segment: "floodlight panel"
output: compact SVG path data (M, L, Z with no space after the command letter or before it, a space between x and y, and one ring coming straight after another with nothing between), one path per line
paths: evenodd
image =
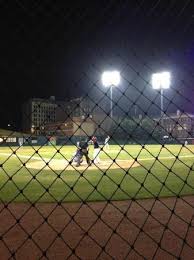
M160 75L157 73L156 73L152 75L152 85L153 89L160 89L161 88L160 84L161 86L160 79Z
M162 82L162 88L164 89L168 89L170 86L171 80L170 73L168 72L163 72L162 74L161 72Z
M171 80L170 73L168 72L163 72L159 73L156 73L152 75L152 85L153 89L168 89L170 86Z
M120 82L120 72L116 71L107 71L103 73L102 76L102 82L105 87L116 86L118 86Z

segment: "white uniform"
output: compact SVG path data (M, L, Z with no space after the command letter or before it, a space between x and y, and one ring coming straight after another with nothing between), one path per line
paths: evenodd
M95 163L100 163L100 161L101 161L99 157L100 149L101 148L96 148L95 147L93 156L94 162Z
M108 136L105 140L104 145L105 149L109 149L109 143L108 143L110 139L110 136Z
M94 146L93 159L95 164L101 163L99 162L101 161L99 157L100 149L99 145L96 139L95 141L93 141Z

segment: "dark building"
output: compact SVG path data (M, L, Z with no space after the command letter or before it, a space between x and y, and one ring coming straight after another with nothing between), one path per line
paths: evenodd
M28 100L24 105L23 103L22 112L22 117L23 115L22 123L23 131L27 133L36 134L38 134L37 135L41 133L43 129L45 124L55 122L56 120L56 107L57 107L54 96L47 99L35 98Z
M83 118L77 117L73 117L68 119L64 122L61 122L49 123L45 125L44 130L44 135L49 136L65 136L69 137L74 136L91 136L95 132L96 126L95 122L90 118Z
M24 104L22 109L23 113L23 118L22 123L24 132L38 135L40 134L44 134L49 131L48 128L53 126L62 124L63 125L70 122L72 118L79 118L80 122L86 119L89 119L95 123L93 124L98 124L102 121L104 126L107 120L103 120L106 116L105 112L93 103L90 99L82 97L69 100L70 101L56 101L54 96L49 98L50 99L46 99L34 98L29 100ZM45 132L45 128L47 129Z
M160 118L163 127L173 138L180 139L194 138L194 114L182 113L179 111L178 110L176 114L172 114L168 116L164 116L161 120Z
M57 102L56 119L57 123L59 121L64 121L68 118L77 117L91 117L95 115L100 112L95 106L93 102L89 99L87 98L82 97L78 98L72 99L68 101L59 101Z

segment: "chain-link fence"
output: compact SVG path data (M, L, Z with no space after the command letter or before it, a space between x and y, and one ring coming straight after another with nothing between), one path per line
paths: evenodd
M0 134L0 259L194 259L194 121L193 98L193 61L194 57L193 32L193 16L194 6L192 1L92 1L69 3L50 0L28 2L19 0L13 2L1 1L2 32L1 53L2 82L1 105L2 128Z

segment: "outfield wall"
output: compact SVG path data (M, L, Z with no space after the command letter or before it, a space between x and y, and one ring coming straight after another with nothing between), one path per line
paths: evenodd
M59 146L66 145L70 145L75 144L80 141L83 137L81 136L74 136L70 137L66 136L56 136L52 137L48 136L36 136L17 137L11 136L9 137L1 137L0 140L0 146L37 146L35 145L40 146L48 145L52 146L59 145ZM111 138L109 142L109 144L115 145L136 144L141 144L139 145L148 144L181 144L185 143L186 140L188 144L194 144L194 139L180 139L182 140L168 139L156 140L151 138L147 139L138 140L119 138ZM98 141L100 145L103 145L105 140L106 136L97 136Z

